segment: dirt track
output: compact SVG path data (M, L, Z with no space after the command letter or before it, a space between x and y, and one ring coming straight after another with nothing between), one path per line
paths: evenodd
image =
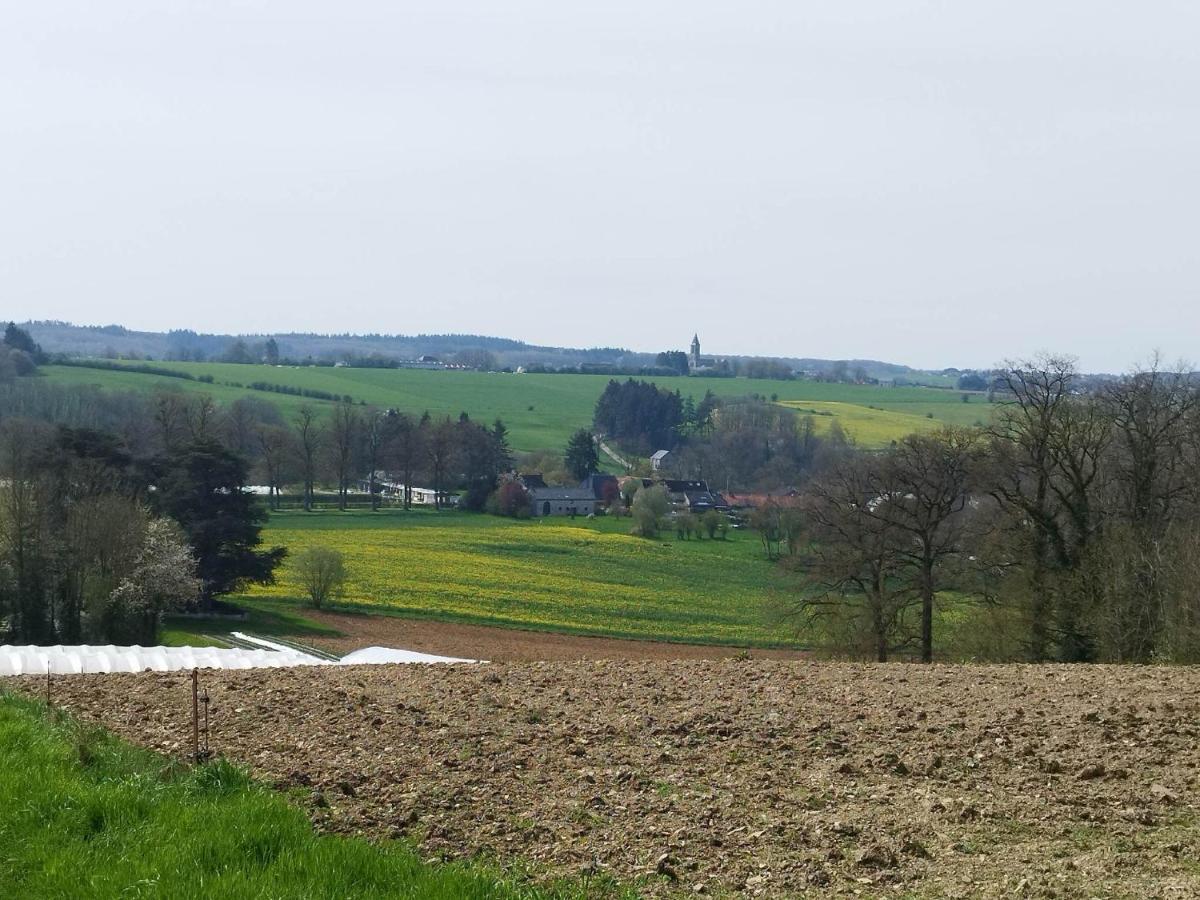
M598 659L661 660L684 659L727 659L744 653L740 648L559 634L478 625L410 619L381 615L356 615L306 610L304 616L341 631L346 636L337 638L303 637L305 643L342 655L363 647L377 645L401 648L439 655L499 662ZM748 650L754 658L799 659L809 656L803 650Z
M395 666L209 673L216 749L248 764L266 780L306 791L313 820L328 830L415 837L429 854L532 860L541 871L571 874L602 872L641 884L645 894L729 892L787 897L797 893L932 897L1200 897L1196 793L1200 771L1200 672L1181 668L872 666L758 661L518 663L455 667ZM63 678L54 686L59 700L145 745L177 753L187 734L187 675L177 673Z

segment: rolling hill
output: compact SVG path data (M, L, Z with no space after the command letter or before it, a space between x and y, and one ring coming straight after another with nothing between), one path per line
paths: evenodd
M608 376L489 373L477 371L308 367L173 362L156 364L191 377L174 378L122 368L104 369L56 365L44 366L42 377L52 384L95 384L109 389L150 391L164 388L207 393L222 403L249 395L275 402L287 416L306 403L321 405L327 401L254 388L250 385L350 397L353 401L412 412L456 417L463 411L477 421L489 422L501 417L509 428L513 449L524 451L562 447L573 430L590 425L595 402L608 380ZM936 388L833 384L809 381L778 381L737 378L655 377L649 379L665 388L699 400L708 389L718 396L758 395L813 414L818 426L835 419L865 446L877 446L936 422L970 426L988 420L991 411L982 395L970 395L966 404L960 392Z

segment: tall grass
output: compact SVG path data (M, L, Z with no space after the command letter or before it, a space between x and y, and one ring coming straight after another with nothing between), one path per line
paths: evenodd
M0 898L44 898L370 898L518 898L595 896L601 886L573 883L542 891L478 865L426 865L407 844L392 842L377 846L360 839L315 834L303 813L223 760L192 768L127 745L103 731L86 729L62 715L49 714L41 705L0 691Z

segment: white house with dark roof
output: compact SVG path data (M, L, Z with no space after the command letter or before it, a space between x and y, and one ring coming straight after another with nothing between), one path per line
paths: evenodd
M595 513L597 501L592 490L584 488L546 487L529 490L532 515L536 517L591 515Z

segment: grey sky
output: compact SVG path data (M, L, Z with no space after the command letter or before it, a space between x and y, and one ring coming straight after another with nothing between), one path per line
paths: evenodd
M880 358L920 365L982 365L1046 348L1077 354L1087 369L1123 369L1154 351L1193 358L1200 319L1200 50L1200 5L1187 2L671 2L613 0L587 7L551 0L384 2L58 2L6 3L0 23L0 316L222 331L278 330L490 333L553 344L683 348L697 330L709 352Z

